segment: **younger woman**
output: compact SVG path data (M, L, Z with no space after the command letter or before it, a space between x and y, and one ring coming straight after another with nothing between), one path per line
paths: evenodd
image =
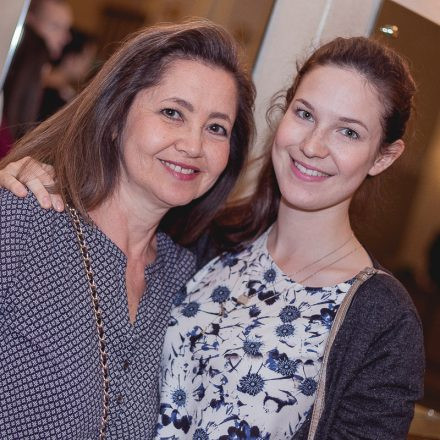
M237 223L228 219L231 241L237 243L238 251L222 254L200 271L177 296L163 351L161 404L157 438L228 439L405 439L412 416L414 401L421 397L424 364L420 321L406 291L392 275L384 271L353 234L349 216L350 203L363 182L384 172L404 151L403 135L410 114L415 87L406 65L397 54L373 41L364 38L338 39L320 48L306 61L285 97L284 115L275 133L271 155L262 171L256 193L248 202L233 210Z

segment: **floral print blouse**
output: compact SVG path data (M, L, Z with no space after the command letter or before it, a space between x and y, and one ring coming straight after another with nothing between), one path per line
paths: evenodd
M213 260L198 273L177 296L166 336L162 360L161 395L160 413L157 426L157 439L192 439L197 440L220 439L289 439L295 434L309 413L313 404L326 341L337 310L353 281L348 281L331 287L317 288L306 287L292 280L279 269L269 254L266 245L269 230L239 254L227 253Z

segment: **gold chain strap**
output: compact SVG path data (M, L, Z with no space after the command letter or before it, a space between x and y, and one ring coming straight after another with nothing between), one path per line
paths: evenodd
M109 380L108 357L106 349L106 344L102 314L99 302L99 297L94 279L94 275L91 266L90 256L88 250L85 240L78 213L74 207L67 205L77 237L84 266L91 296L97 331L99 341L100 361L103 378L103 413L101 419L101 424L99 432L99 440L104 440L109 416Z

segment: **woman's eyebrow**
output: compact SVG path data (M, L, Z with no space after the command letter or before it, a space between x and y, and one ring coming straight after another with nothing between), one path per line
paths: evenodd
M194 106L189 102L182 98L174 97L170 97L172 98L167 98L162 101L162 102L169 101L176 103L187 109L188 111L193 112L194 112Z
M232 121L229 115L226 114L221 112L213 112L208 116L211 118L217 118L225 120L231 123L232 125Z
M361 121L356 119L345 117L340 117L339 120L343 122L350 123L358 124L359 125L363 127L367 132L369 131L367 126Z
M309 108L313 111L315 110L312 104L311 104L306 100L302 98L298 98L294 100L300 102Z
M361 121L357 119L342 116L338 118L341 122L358 124L359 125L363 127L367 132L369 131L367 126ZM299 98L295 100L299 102L300 102L313 111L314 111L314 109L313 105L308 102L307 100L300 98Z
M190 112L194 112L194 107L191 103L186 100L182 98L175 97L169 98L168 98L163 101L171 101L180 105L185 108ZM230 116L222 112L213 112L209 114L210 119L211 118L216 118L223 119L231 123L232 123Z

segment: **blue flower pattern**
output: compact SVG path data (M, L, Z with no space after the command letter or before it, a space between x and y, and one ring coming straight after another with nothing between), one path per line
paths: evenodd
M314 401L326 341L337 310L354 280L323 288L309 288L297 283L282 272L271 258L266 247L268 230L263 235L239 254L225 254L213 260L193 278L179 295L171 316L163 353L161 379L161 402L156 439L195 439L199 440L228 439L290 439L299 429L309 414Z

